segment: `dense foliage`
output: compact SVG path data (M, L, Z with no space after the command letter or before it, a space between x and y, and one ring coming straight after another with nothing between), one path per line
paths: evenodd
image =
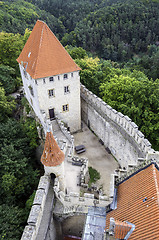
M39 174L37 170L37 165L35 157L35 148L38 144L38 138L35 120L26 117L22 117L18 120L13 119L16 115L20 115L17 111L22 112L23 107L21 102L15 100L9 94L15 91L22 84L19 76L18 65L16 60L26 41L30 33L27 29L24 35L0 32L0 59L1 63L0 68L0 171L0 196L1 194L0 203L0 239L10 239L15 240L20 239L23 230L30 210L30 205L28 201L32 202L32 194L34 189L36 189L39 179Z
M4 1L0 1L0 31L4 30L3 31L7 32L24 34L26 28L28 28L32 29L38 19L40 19L46 22L54 32L58 36L62 36L65 31L65 29L61 21L52 15L50 13L40 9L34 5L26 1L22 0L6 0Z
M75 28L71 33L64 36L62 42L64 44L72 44L83 47L85 49L97 53L101 57L106 59L110 59L114 61L125 61L130 58L135 54L138 54L147 51L147 47L151 44L158 44L159 38L158 28L159 22L159 4L156 2L131 1L127 3L113 5L109 7L102 8L90 14L85 18L78 23Z

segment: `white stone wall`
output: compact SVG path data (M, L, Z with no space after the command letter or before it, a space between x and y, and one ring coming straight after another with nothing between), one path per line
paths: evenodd
M59 181L59 188L61 191L65 191L65 178L64 167L64 163L63 161L60 165L51 167L47 166L44 166L45 171L45 175L49 175L48 176L52 173L54 173L58 179Z
M57 112L60 119L70 127L70 132L74 132L80 129L81 127L81 117L80 96L80 80L79 71L76 72L73 72L73 78L71 74L72 73L67 73L69 78L65 79L64 78L64 74L53 76L54 80L54 81L49 82L49 77L45 79L45 83L44 84L43 79L38 79L37 82L38 82L37 89L40 107L40 109L44 110L46 114L46 115L49 119L49 109L55 108L55 116ZM55 96L53 97L49 97L48 90L52 90L50 89L54 89ZM68 112L63 112L62 106L68 104L69 108ZM70 93L64 93L64 88L65 86L69 86Z
M113 109L99 98L87 89L81 84L81 106L82 120L87 124L88 124L98 137L103 141L105 146L109 148L114 156L118 161L122 167L126 167L127 168L129 164L137 164L138 157L145 158L149 151L151 151L151 145L149 141L145 139L143 134L139 131L137 126L129 117L122 114Z
M68 77L67 79L64 79L64 74L53 76L54 81L49 81L49 77L45 78L45 84L43 78L39 79L32 79L26 71L26 75L24 75L24 67L19 64L22 79L24 87L26 97L29 103L32 107L37 117L38 117L44 128L46 128L46 121L49 117L49 109L54 108L55 114L57 113L60 119L70 127L70 132L74 132L78 131L81 127L81 117L80 94L80 80L79 71L74 72L70 73L67 73ZM54 89L55 96L51 97L49 95L49 90ZM68 104L68 111L64 112L62 106ZM64 87L69 86L69 93L64 93ZM34 95L33 97L31 93L30 88L34 89L33 90Z
M19 64L19 66L23 83L24 88L25 92L25 95L30 105L33 109L36 115L39 119L44 128L46 128L45 124L45 120L46 120L44 115L41 111L38 98L37 85L34 79L33 80L27 72L26 71L26 75L24 75L24 69L25 71L24 67ZM33 97L30 91L30 87L32 87L34 95Z

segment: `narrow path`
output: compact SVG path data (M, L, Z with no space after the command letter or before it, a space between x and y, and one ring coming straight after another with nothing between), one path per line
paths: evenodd
M36 239L37 240L45 240L47 235L48 225L48 223L50 223L53 207L54 192L53 191L53 184L54 183L50 182L50 186L48 192L45 204L42 218L39 228L38 233Z

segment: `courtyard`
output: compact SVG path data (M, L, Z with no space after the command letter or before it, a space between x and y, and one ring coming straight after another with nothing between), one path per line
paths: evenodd
M79 154L78 157L84 157L88 158L89 166L97 170L100 174L100 178L96 183L96 184L99 188L102 187L103 193L103 194L108 195L109 195L110 187L110 181L111 175L118 166L118 164L114 157L106 151L105 146L100 143L99 140L91 130L83 123L82 125L82 129L81 131L74 134L73 133L74 138L74 142L75 146L80 145L82 145L81 144L85 146L86 150L85 152ZM75 151L73 155L77 155Z

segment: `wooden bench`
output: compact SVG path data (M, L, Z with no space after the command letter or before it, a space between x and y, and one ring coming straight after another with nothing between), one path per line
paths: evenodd
M75 150L77 154L79 154L86 151L85 146L83 145L77 145L79 146L75 146Z

